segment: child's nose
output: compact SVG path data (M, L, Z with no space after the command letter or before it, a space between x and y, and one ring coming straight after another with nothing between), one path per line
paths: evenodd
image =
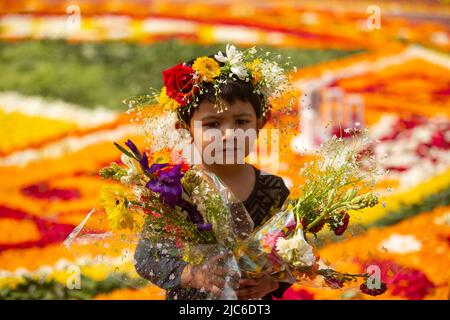
M237 139L236 135L235 134L235 130L233 129L228 128L224 130L222 135L222 139L224 143L227 141L236 141Z

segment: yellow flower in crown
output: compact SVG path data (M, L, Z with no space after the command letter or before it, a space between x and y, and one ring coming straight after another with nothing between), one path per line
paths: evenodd
M129 211L127 207L128 201L123 190L120 186L114 185L106 185L102 187L101 194L101 202L106 212L110 226L114 229L132 229L134 225L134 221L133 214Z
M261 81L263 77L263 75L261 69L262 60L259 58L257 58L250 62L248 62L246 63L246 67L249 69L252 76L252 78L251 80L253 85L255 85Z
M217 61L209 57L200 57L195 60L195 61L192 66L192 69L196 71L200 76L202 81L204 81L211 82L212 80L220 75L220 67Z
M158 100L159 105L163 108L163 110L171 111L175 110L180 107L180 104L178 102L167 95L166 87L164 86L161 90Z

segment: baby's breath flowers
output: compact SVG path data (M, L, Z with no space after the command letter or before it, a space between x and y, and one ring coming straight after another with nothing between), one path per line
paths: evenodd
M300 188L300 197L291 203L298 227L303 227L305 233L309 232L315 234L321 230L324 225L328 225L337 235L343 234L349 222L348 210L360 210L367 207L374 207L378 202L378 196L366 190L373 188L376 178L375 163L365 164L369 171L361 170L358 154L363 148L366 141L364 137L353 137L351 142L335 138L325 143L317 154L318 159L308 163L303 167L300 173L304 176L306 182Z

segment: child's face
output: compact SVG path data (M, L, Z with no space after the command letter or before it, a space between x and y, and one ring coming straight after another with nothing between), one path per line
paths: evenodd
M244 159L250 152L256 139L258 130L263 126L262 119L257 119L256 113L250 102L246 101L237 100L231 104L223 102L227 109L219 113L214 104L208 101L204 101L198 105L190 121L190 129L196 148L201 152L203 161L207 161L207 164L242 164Z

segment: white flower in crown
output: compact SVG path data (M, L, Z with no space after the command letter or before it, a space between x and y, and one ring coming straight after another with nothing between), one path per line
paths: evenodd
M243 64L238 64L240 65L235 65L231 67L231 72L236 75L239 79L244 80L248 78L249 76L247 70Z
M261 89L264 95L269 96L274 95L277 91L279 92L283 91L287 85L287 79L282 68L275 62L265 60L261 66L261 71L265 84Z
M241 52L233 45L228 44L226 47L226 55L225 57L221 51L219 51L215 56L216 59L220 62L225 63L229 63L230 65L234 65L242 63L243 55L243 53Z
M304 238L303 232L300 228L293 237L288 239L285 239L281 237L277 240L276 244L276 248L277 252L284 261L290 263L296 267L307 267L311 266L315 263L316 259L313 252L312 248Z
M244 80L248 78L249 76L248 72L243 62L243 53L238 50L235 46L228 44L226 47L226 55L224 56L220 50L214 57L220 62L230 65L230 69L232 73L236 75L239 79Z

